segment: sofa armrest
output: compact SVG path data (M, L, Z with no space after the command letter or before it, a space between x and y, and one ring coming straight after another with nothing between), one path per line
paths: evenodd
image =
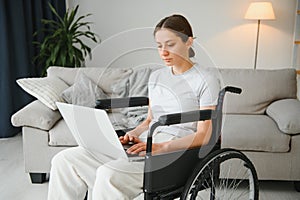
M58 110L54 111L49 108L43 104L43 103L38 100L35 100L21 109L19 111L12 115L11 120L12 124L17 127L26 126L37 128L44 130L50 130L53 126L61 117L61 116Z
M269 105L266 111L267 115L271 117L277 124L280 130L285 133L288 134L296 134L300 133L300 101L296 99L282 99L284 100L280 100L276 101Z

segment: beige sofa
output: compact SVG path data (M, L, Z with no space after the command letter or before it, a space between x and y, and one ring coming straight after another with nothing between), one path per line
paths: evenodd
M220 69L220 74L224 85L240 86L243 90L242 95L227 95L224 104L224 122L222 134L222 147L229 147L241 150L248 156L255 166L260 180L281 180L294 181L299 184L300 176L300 103L297 99L297 91L296 74L295 69L268 70L234 69ZM77 145L75 141L58 111L50 109L44 104L45 98L34 101L15 113L12 117L12 125L22 127L25 165L25 172L32 174L32 182L42 182L49 171L51 158L61 150ZM101 88L103 95L109 97L142 96L147 95L147 81L150 73L157 68L131 68L123 69L85 68L73 68L52 67L48 68L48 77L57 77L66 84L60 87L57 94L71 86L79 83L78 76L82 72ZM138 123L142 118L129 118L131 111L118 110L109 114L116 129L132 126ZM72 93L76 96L78 92L73 86ZM39 83L43 84L43 79L38 79ZM144 116L143 111L137 110Z

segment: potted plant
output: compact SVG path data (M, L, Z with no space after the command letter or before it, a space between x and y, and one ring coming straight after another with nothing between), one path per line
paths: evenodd
M82 38L87 38L87 39L97 43L98 39L97 35L90 30L90 26L91 22L82 21L87 17L91 15L91 14L84 15L77 18L76 16L78 11L78 4L74 9L68 10L65 14L63 18L59 16L57 12L51 4L49 4L52 13L57 17L58 21L52 20L42 19L42 22L47 28L43 30L47 35L42 42L33 42L39 46L40 52L34 59L38 66L43 66L42 75L44 76L48 67L53 65L57 66L72 67L82 67L84 59L88 54L91 59L91 48L85 44L82 40Z

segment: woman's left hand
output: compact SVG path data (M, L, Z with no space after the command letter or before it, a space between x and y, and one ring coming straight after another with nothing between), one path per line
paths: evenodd
M146 154L146 143L144 142L140 142L138 143L137 143L132 146L128 149L127 148L127 153L134 154L139 154L139 156L145 156ZM152 146L152 155L155 154L161 153L164 152L164 144L162 143L153 143Z

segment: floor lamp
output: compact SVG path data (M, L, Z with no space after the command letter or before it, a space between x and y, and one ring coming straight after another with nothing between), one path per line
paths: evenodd
M273 9L271 2L255 2L251 3L246 13L245 18L246 19L253 20L257 20L257 28L256 47L255 52L254 69L256 69L257 60L258 46L259 36L260 24L261 20L274 20L275 18L274 12Z

